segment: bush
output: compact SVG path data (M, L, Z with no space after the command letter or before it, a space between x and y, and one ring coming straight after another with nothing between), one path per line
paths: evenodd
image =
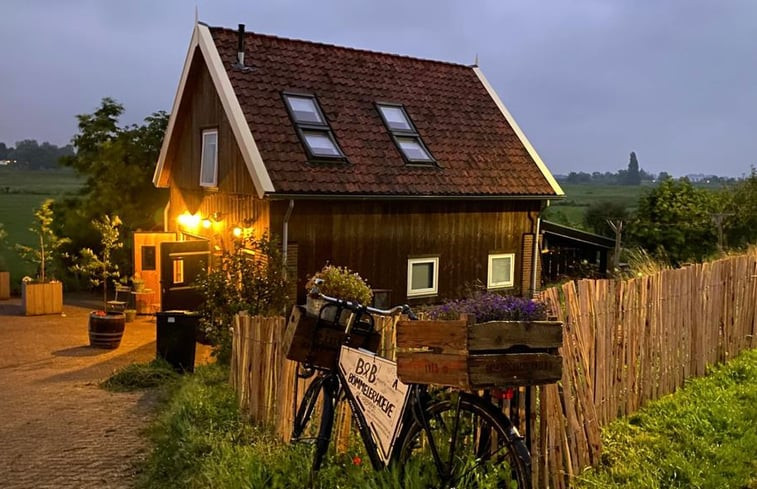
M231 336L230 329L233 324L234 315L241 311L246 311L251 315L273 315L282 314L288 302L287 285L282 254L278 243L266 234L259 239L252 237L236 240L233 250L224 252L211 267L206 267L207 274L201 274L196 284L204 298L198 310L201 314L200 327L214 345L214 354L219 362L228 364L231 352Z
M530 321L547 319L547 307L544 303L516 296L505 296L493 293L484 292L467 299L453 301L437 306L432 307L429 311L430 317L434 319L456 319L462 314L473 315L477 323L500 320L507 321Z

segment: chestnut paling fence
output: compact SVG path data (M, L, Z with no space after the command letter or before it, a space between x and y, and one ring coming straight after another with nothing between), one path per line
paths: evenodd
M564 488L569 486L570 479L584 468L598 462L601 451L600 429L614 419L633 412L646 402L675 391L690 377L704 375L708 366L726 361L744 349L757 347L757 253L752 253L624 281L602 280L582 280L542 291L541 297L552 305L553 312L564 322L563 377L560 383L540 387L534 396L516 396L516 403L508 411L523 421L530 412L535 487ZM295 380L296 364L285 359L280 344L285 326L285 319L238 316L235 322L231 377L243 410L256 422L269 425L286 441L290 436L294 402L304 394L307 381ZM395 321L385 320L377 323L383 334L381 353L392 358ZM344 407L337 422L337 447L346 447L349 435L349 414Z

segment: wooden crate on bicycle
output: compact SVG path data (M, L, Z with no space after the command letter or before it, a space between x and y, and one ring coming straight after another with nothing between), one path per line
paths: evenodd
M380 342L380 335L375 332L368 334L353 333L348 336L345 332L345 326L335 321L327 321L307 314L303 306L295 305L289 315L286 328L282 342L282 347L288 359L321 368L335 369L340 348L342 344L355 348L363 348L376 353Z
M562 323L558 321L496 321L475 324L464 318L459 320L439 320L399 321L396 331L398 377L405 383L437 384L461 388L466 390L509 386L547 384L560 380L562 373L562 358L557 352L562 343Z

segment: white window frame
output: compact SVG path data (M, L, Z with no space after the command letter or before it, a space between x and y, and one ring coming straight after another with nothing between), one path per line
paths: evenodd
M202 131L201 163L200 170L200 186L205 187L217 187L218 171L218 129L207 129ZM215 136L215 150L213 156L213 177L212 181L203 181L203 177L205 173L205 167L210 163L205 160L205 155L206 137L211 135Z
M408 259L407 278L407 297L432 296L438 294L439 261L439 256L434 257L412 258ZM431 263L433 266L433 285L431 288L417 289L412 289L412 275L413 265Z
M515 254L513 253L497 253L488 255L487 278L487 289L492 289L514 287ZM497 282L494 281L493 272L493 261L496 259L501 259L504 258L510 258L510 272L509 276L505 281Z

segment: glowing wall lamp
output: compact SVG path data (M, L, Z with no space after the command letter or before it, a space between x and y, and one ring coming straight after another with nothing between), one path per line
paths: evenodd
M196 229L199 225L201 220L199 214L194 215L187 212L185 212L178 216L177 220L179 225L185 228L192 230Z

